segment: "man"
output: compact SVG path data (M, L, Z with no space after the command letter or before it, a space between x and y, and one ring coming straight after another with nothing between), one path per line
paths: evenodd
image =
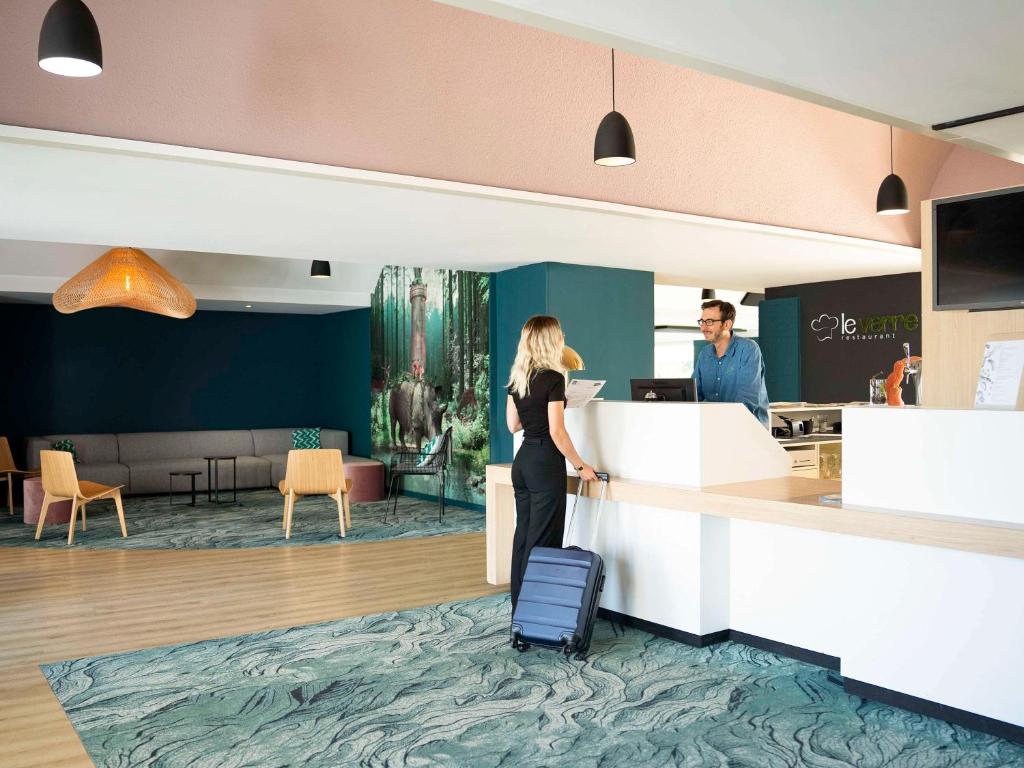
M752 340L734 336L732 332L736 315L735 307L731 303L712 299L702 304L702 316L699 324L707 344L700 352L694 366L694 377L699 402L742 402L765 427L769 426L768 401L763 360L759 346Z

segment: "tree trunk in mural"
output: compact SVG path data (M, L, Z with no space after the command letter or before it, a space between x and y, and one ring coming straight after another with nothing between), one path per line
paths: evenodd
M449 390L453 386L454 382L452 372L455 367L455 359L454 355L455 345L455 336L456 320L454 308L454 272L448 271L446 281L447 287L448 317L449 321L448 334L446 340L445 355Z
M468 361L469 375L468 377L469 389L473 389L476 379L475 360L477 328L477 314L476 310L477 298L476 291L474 290L476 281L474 273L466 273L466 282L469 289L468 293L471 298L469 305L469 338Z
M465 324L464 320L465 314L465 310L464 295L462 289L462 281L464 273L458 272L456 275L458 295L458 303L457 307L458 321L458 336L457 345L458 355L459 387L459 395L465 390Z
M417 274L409 289L409 302L411 306L411 346L410 350L411 372L414 378L422 378L426 369L427 360L426 337L426 310L427 288Z

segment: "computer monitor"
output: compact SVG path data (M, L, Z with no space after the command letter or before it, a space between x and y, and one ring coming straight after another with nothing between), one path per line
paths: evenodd
M697 402L695 382L692 378L666 379L631 379L631 397L632 401L655 402L659 401L692 402Z

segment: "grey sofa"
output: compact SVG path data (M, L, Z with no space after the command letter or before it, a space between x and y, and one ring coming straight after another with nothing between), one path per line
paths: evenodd
M287 453L292 447L292 428L275 429L129 433L113 434L65 434L29 438L27 442L27 463L30 468L39 469L39 450L50 449L55 441L65 439L73 440L80 462L76 467L79 479L110 485L122 485L129 494L167 493L170 471L199 471L203 474L195 479L197 489L206 490L208 485L206 456L237 456L238 489L275 487L284 476ZM348 454L348 432L321 428L321 445L325 448L337 448ZM231 487L231 462L220 462L220 487ZM187 480L181 479L175 489L184 491Z

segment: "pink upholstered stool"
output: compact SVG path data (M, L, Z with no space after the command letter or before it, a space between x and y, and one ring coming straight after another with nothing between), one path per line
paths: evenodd
M23 523L28 524L37 524L41 511L44 494L41 478L37 477L25 478L23 488L24 502ZM57 524L66 524L70 522L72 502L69 500L51 503L46 518L46 525Z
M376 460L353 456L344 455L344 469L347 478L353 480L353 485L349 495L351 502L376 501L384 500L385 475L384 464Z

